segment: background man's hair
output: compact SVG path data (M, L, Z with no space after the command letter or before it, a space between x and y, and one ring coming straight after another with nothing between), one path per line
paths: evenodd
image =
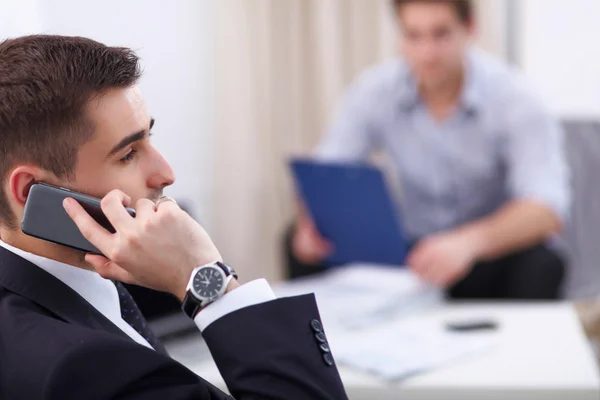
M416 3L439 2L448 3L453 5L460 19L464 24L469 23L473 21L475 12L474 5L472 0L392 0L394 6L397 7L410 3Z
M19 163L33 164L52 172L59 177L70 179L73 175L79 147L93 137L94 127L85 114L86 103L109 89L130 87L137 82L141 74L138 58L132 50L126 48L110 47L87 38L46 35L34 35L5 40L0 43L0 175L3 186L12 167ZM7 195L2 186L0 193L0 223L12 229L16 228L13 214L10 209Z

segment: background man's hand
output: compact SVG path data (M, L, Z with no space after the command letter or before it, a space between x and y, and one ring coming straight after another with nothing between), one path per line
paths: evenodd
M452 232L433 235L419 242L407 258L407 265L423 279L430 283L440 287L446 288L451 286L465 277L471 270L477 259L476 249L473 242L468 235L458 232Z
M149 199L141 199L135 205L136 217L132 218L123 207L130 205L131 199L121 191L115 190L108 194L102 201L102 209L117 232L113 235L102 227L73 199L66 199L64 205L67 212L77 225L84 237L100 250L106 257L86 254L86 261L92 265L100 275L105 278L138 285L174 294L181 300L184 298L187 284L194 268L215 261L221 261L221 256L205 230L175 203L170 201L163 202L157 207Z
M292 251L297 259L304 264L311 265L321 264L333 251L333 246L321 236L311 220L305 216L299 216L292 239Z

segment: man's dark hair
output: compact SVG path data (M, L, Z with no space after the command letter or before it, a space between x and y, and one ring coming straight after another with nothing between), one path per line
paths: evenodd
M72 178L79 148L93 137L94 128L85 114L86 104L109 89L130 87L137 82L141 74L138 58L131 49L116 47L110 47L87 38L46 35L34 35L5 40L0 44L0 182L4 182L11 168L18 163L29 163L50 171L60 178ZM0 223L14 230L14 216L10 209L7 196L2 187L0 191Z
M395 7L411 3L430 3L437 2L448 3L453 5L460 19L463 23L467 24L473 21L474 15L474 5L472 0L392 0Z

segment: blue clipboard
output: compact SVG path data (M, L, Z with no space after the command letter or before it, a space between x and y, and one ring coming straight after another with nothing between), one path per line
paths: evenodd
M377 168L362 164L343 164L325 163L312 160L292 160L290 164L296 183L297 189L314 221L319 232L335 245L335 252L325 263L335 266L358 262L364 262L389 265L404 265L408 246L403 234L398 214L385 182L383 173Z

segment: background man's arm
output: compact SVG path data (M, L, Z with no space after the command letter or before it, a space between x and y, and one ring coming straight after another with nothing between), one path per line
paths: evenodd
M486 261L496 259L505 255L526 249L542 242L552 234L558 232L562 225L561 220L554 210L535 200L514 200L504 206L494 214L459 228L458 231L470 238L469 240L474 248L475 256L478 261Z

